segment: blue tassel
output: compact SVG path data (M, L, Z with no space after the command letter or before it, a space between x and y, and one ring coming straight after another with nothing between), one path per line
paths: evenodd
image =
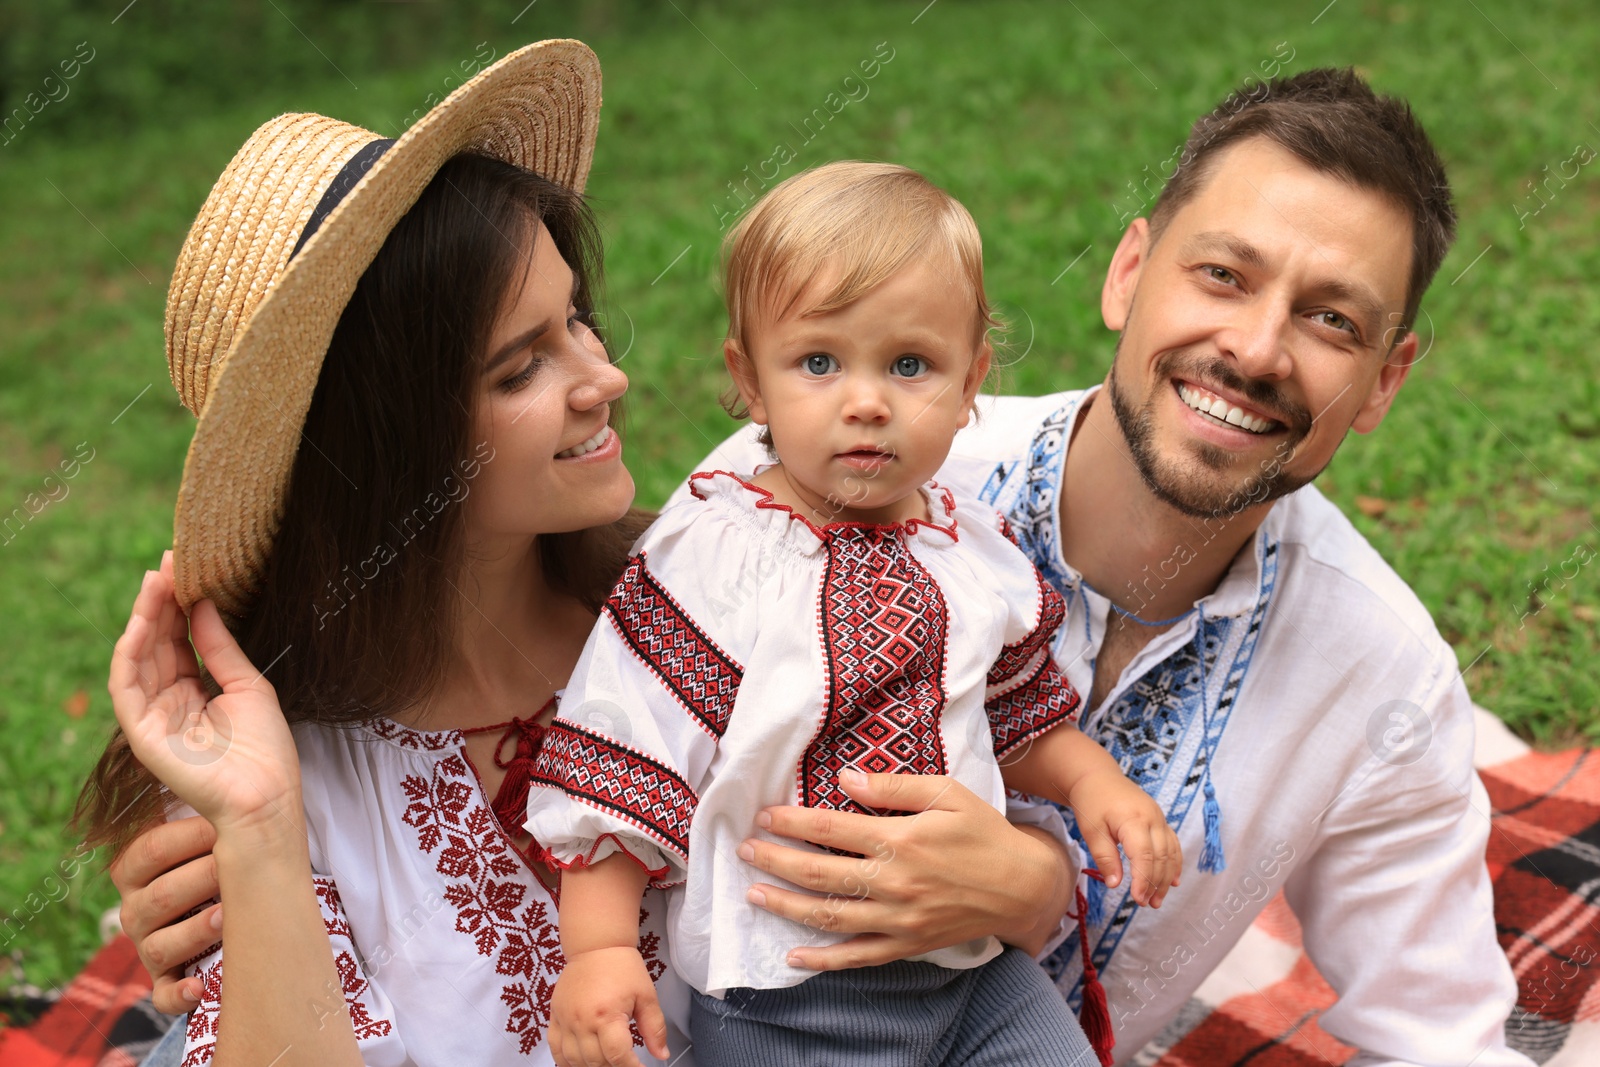
M1208 772L1204 785L1204 798L1203 809L1205 840L1199 862L1199 869L1204 872L1214 874L1225 870L1225 861L1220 834L1220 809Z
M1105 911L1104 899L1106 891L1103 881L1098 878L1090 877L1088 881L1087 904L1087 922L1092 926L1103 926L1105 921L1104 909Z

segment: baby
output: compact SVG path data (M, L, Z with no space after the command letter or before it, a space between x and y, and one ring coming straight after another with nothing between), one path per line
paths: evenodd
M567 964L554 992L551 1046L558 1063L635 1063L630 1018L654 1055L667 1056L661 1011L637 944L640 897L647 885L669 889L670 959L691 987L694 1054L701 1067L827 1063L1075 1064L1109 1058L1109 1021L1098 1015L1094 1050L1035 961L990 937L875 968L819 973L786 962L797 941L843 940L770 913L746 898L754 879L738 851L766 806L793 804L871 814L840 786L845 771L949 775L1003 811L1007 788L1069 805L1099 869L1119 878L1118 849L1154 860L1133 866L1134 899L1157 906L1182 867L1178 842L1155 803L1073 724L1081 701L1049 654L1064 604L1012 542L994 511L932 483L990 368L992 315L983 290L981 240L967 210L915 172L894 165L844 162L802 173L773 188L729 235L724 258L730 329L723 350L742 411L758 424L776 463L753 472L701 472L640 540L582 655L539 756L526 826L562 877L559 922Z

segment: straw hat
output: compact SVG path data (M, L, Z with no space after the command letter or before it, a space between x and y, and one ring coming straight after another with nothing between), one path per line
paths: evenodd
M283 512L291 471L320 369L339 317L387 236L445 162L465 150L500 159L582 192L591 163L601 101L599 60L577 40L551 40L524 47L477 74L395 140L316 114L285 114L261 126L233 158L207 198L179 253L168 297L165 328L170 375L182 401L199 419L186 461L175 514L174 561L177 597L186 611L201 598L212 598L226 618L242 618L258 590Z

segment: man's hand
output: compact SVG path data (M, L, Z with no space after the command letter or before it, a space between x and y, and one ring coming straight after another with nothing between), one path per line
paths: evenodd
M634 1019L650 1053L663 1061L669 1057L665 1020L644 960L635 947L606 947L571 954L553 992L548 1044L557 1067L640 1067L629 1024Z
M846 770L839 782L850 797L870 807L913 812L905 816L878 816L794 806L769 808L757 820L774 834L856 853L865 858L827 855L750 838L740 846L740 857L758 868L811 892L798 892L763 883L752 886L748 899L773 913L820 929L858 935L837 945L797 947L788 957L794 965L820 971L882 964L992 934L1012 944L1042 947L1039 931L1052 929L1071 903L1073 891L1065 857L1059 848L1011 825L999 812L948 776L865 774Z
M202 981L197 977L184 978L181 965L210 948L221 939L221 904L205 906L219 894L216 865L210 851L217 835L206 819L196 816L167 823L158 823L141 833L109 867L112 880L121 895L120 917L123 929L135 943L141 961L154 980L152 999L156 1009L168 1014L186 1013L199 1002Z

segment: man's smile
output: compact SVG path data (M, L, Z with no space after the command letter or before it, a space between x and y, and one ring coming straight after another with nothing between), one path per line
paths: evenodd
M1189 382L1180 380L1176 382L1176 389L1180 398L1190 408L1219 423L1259 435L1281 428L1283 424L1251 408L1225 398L1212 391Z

